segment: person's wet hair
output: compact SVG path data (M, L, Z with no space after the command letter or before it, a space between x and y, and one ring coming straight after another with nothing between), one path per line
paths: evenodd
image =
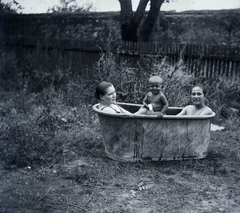
M206 91L205 87L201 84L195 84L197 85L193 86L191 90L192 92L192 89L198 87L202 89L204 95L205 97Z
M103 81L101 82L97 85L95 93L95 97L100 100L100 96L104 96L106 93L106 89L112 86L113 86L113 84L109 82Z

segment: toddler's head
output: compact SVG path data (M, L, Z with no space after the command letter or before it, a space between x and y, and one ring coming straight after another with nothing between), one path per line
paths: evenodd
M160 76L154 75L156 76L151 76L149 79L149 84L160 84L160 86L163 82L163 80Z
M156 94L160 92L161 90L161 86L163 82L162 78L159 76L153 76L151 77L150 77L148 82L150 87L151 92L154 94Z

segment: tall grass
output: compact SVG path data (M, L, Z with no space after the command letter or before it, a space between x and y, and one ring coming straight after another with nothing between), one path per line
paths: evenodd
M1 128L0 134L1 142L0 146L1 160L4 161L6 165L15 165L19 166L51 164L57 162L68 161L71 159L76 159L79 152L83 151L81 147L90 140L93 147L99 140L99 127L97 124L97 117L92 111L89 105L84 103L75 107L67 105L62 94L49 87L47 90L48 91L47 95L42 94L34 94L1 92L1 115L2 115L0 128Z

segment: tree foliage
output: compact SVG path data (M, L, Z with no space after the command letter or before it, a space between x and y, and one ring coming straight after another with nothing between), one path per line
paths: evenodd
M119 0L121 9L121 35L123 40L136 42L139 41L148 41L159 14L160 10L161 7L164 2L169 3L170 0L139 0L139 3L136 11L134 12L133 13L132 6L132 0ZM146 12L146 8L149 2L150 2L150 9L147 14Z
M17 13L16 10L12 9L12 3L3 3L2 0L0 0L0 14L15 13Z
M48 12L57 13L63 13L74 12L74 13L89 12L91 8L92 10L93 4L91 3L89 3L86 5L79 6L79 4L77 0L59 0L59 5L56 5L51 8L48 9Z

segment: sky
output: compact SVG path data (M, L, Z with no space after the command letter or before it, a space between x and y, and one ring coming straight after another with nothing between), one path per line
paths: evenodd
M161 8L162 11L166 11L173 10L177 11L194 10L208 10L231 9L240 9L240 0L170 0L170 3L164 3ZM3 3L12 3L12 8L15 8L20 5L24 10L18 10L18 12L27 13L46 13L48 9L55 5L59 5L60 0L2 0ZM120 5L119 0L75 0L82 6L86 5L91 2L93 5L93 11L120 11ZM132 0L133 10L136 10L139 0ZM14 1L18 3L18 5L15 4Z

